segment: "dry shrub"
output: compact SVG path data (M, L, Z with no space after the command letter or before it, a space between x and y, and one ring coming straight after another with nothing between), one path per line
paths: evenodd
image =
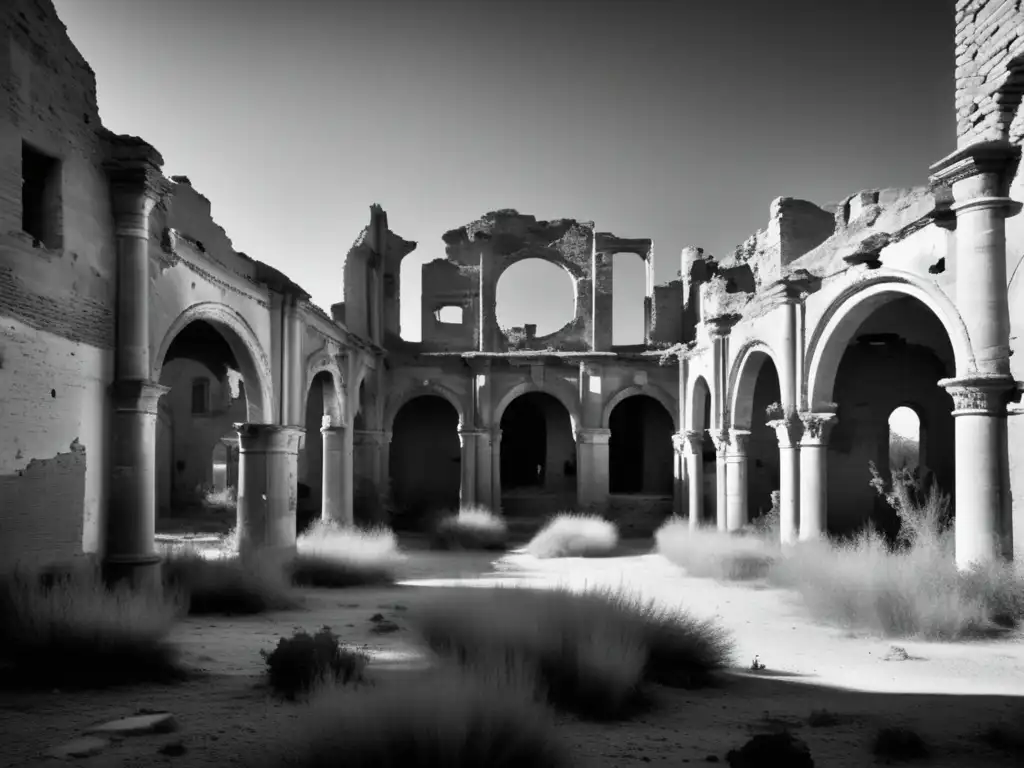
M170 550L164 561L164 582L181 590L187 596L189 613L193 615L223 614L248 615L278 610L286 610L298 607L300 602L291 587L280 563L255 554L245 557L234 555L215 558L205 558L195 549L186 547Z
M398 569L406 557L399 551L397 537L386 527L363 529L342 526L336 523L320 520L308 528L297 540L297 554L289 569L294 583L307 586L340 588L353 586L391 584L396 581Z
M489 589L448 590L413 614L412 621L432 648L440 654L476 668L515 666L536 670L537 679L549 701L556 706L592 718L625 717L639 700L644 679L667 684L697 685L706 681L710 673L729 662L732 640L718 625L696 620L683 611L664 609L621 592L598 590L576 593L562 589L493 588Z
M769 578L800 593L813 616L854 629L861 629L892 638L913 637L935 640L950 640L987 635L1001 628L1016 626L1024 616L1024 574L1011 563L994 563L964 572L956 568L954 535L949 523L949 499L933 486L927 494L913 486L914 478L905 471L894 471L893 489L887 489L872 465L873 484L895 508L901 524L896 544L891 544L871 528L848 541L801 544L774 566Z
M778 554L778 549L764 538L757 536L742 536L719 531L712 528L700 528L691 531L687 520L676 517L671 519L655 532L656 551L671 562L684 568L690 576L707 577L725 580L744 580L757 579L766 576Z
M304 696L335 684L364 683L364 672L370 660L366 654L351 647L341 645L338 637L325 625L316 634L311 635L303 630L296 630L291 638L280 638L276 647L271 651L262 650L261 654L267 666L268 683L275 693L289 700L294 700L300 695Z
M185 675L179 663L177 649L166 640L176 620L185 612L180 594L133 590L126 585L111 589L104 584L97 567L76 568L60 579L46 579L39 571L19 570L0 577L0 658L10 667L2 673L7 682L16 686L74 688L179 680Z
M574 513L560 513L551 519L531 540L525 548L528 553L539 558L604 556L613 553L618 543L618 532L615 524L599 516Z
M341 688L314 701L282 745L261 765L314 768L338 765L340 760L349 768L480 768L569 768L573 759L559 734L551 712L533 699L533 682L528 671L511 669L483 678L467 670L443 669L391 684L379 685L356 692Z
M462 507L456 514L447 514L440 519L435 529L432 543L435 548L442 549L496 550L505 550L508 533L507 523L503 517L482 506Z

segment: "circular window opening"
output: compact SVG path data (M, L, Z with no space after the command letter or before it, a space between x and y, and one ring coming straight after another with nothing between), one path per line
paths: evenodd
M535 325L538 338L558 331L575 318L575 292L573 280L564 268L538 258L531 258L517 262L504 271L498 281L496 293L496 319L502 329Z

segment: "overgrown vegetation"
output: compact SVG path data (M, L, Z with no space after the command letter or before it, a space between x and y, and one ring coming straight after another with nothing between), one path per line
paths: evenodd
M308 695L322 688L339 684L359 684L365 682L364 672L370 658L363 652L341 644L338 636L326 625L312 635L303 630L296 630L291 638L280 638L276 647L271 651L261 650L261 655L266 663L268 683L275 693L289 700Z
M195 548L183 547L169 551L163 564L165 583L182 591L188 602L188 612L193 615L219 614L232 615L244 615L296 608L301 603L293 591L281 564L256 555L243 558L236 555L205 559Z
M457 513L445 515L439 520L434 532L432 543L434 547L441 549L495 550L500 551L505 549L508 536L508 525L503 517L482 506L462 507Z
M613 552L618 544L618 531L615 524L599 516L574 513L560 513L547 522L525 547L528 553L539 558L580 557L608 555Z
M229 512L235 512L237 509L237 490L230 486L220 490L215 489L213 486L204 486L200 493L202 506L207 509Z
M899 532L892 543L871 528L846 541L802 544L773 567L768 576L777 583L798 590L813 616L856 629L863 629L889 637L918 637L942 641L988 634L992 631L1017 625L1024 616L1024 574L1012 563L995 563L964 572L957 569L949 499L934 484L926 490L914 472L905 468L893 470L891 483L886 483L872 464L872 484L887 501L899 518Z
M747 580L765 577L779 554L778 548L760 536L740 536L718 531L713 528L700 528L690 531L688 520L674 516L655 532L656 551L672 562L682 567L692 576L713 578L725 580Z
M396 582L398 570L406 558L399 550L397 538L391 530L383 527L364 529L343 526L323 520L319 520L298 537L296 556L290 566L290 573L294 583L307 586L340 588L352 586L390 584Z
M414 614L411 619L433 650L473 669L530 669L536 677L539 692L557 707L591 718L619 718L629 714L642 697L641 684L646 680L677 686L697 686L707 682L711 674L731 661L732 639L715 623L697 620L685 612L663 608L626 593L603 590L576 593L561 589L496 588L492 589L448 590Z
M315 768L339 765L339 755L350 768L378 768L385 765L406 768L477 768L484 765L490 768L567 768L573 762L550 712L532 699L533 680L525 670L508 670L506 674L483 676L459 669L444 669L391 685L380 685L358 692L340 690L316 700L279 751L262 765Z
M164 595L133 590L126 586L110 589L102 581L98 567L78 567L58 579L47 579L39 571L21 570L0 577L0 680L12 685L51 688L106 687L111 685L178 680L185 674L176 650L167 638L175 621L185 612L181 596L171 591Z

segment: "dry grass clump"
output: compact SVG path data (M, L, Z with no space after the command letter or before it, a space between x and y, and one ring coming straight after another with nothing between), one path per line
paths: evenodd
M294 700L335 684L359 684L365 681L364 672L369 662L369 656L363 652L341 644L338 636L325 626L312 635L303 630L296 630L291 638L280 638L276 647L271 651L262 650L261 655L267 667L268 684L275 693L289 700Z
M803 544L777 563L769 575L773 581L799 591L812 615L834 623L891 637L916 637L935 640L953 640L986 634L1019 624L1024 615L1024 574L1011 563L996 563L966 572L958 571L954 556L954 537L949 515L949 498L933 486L926 494L907 470L895 470L891 489L886 488L872 465L876 485L896 511L901 524L898 540L892 545L872 529L844 542Z
M503 517L482 506L462 507L457 513L444 515L439 521L435 529L432 541L434 547L440 549L496 550L504 551L508 536L508 525Z
M699 685L731 659L732 642L726 632L713 623L696 620L684 612L660 608L624 593L600 589L577 594L563 589L492 588L447 591L412 615L412 621L434 651L473 668L506 668L509 664L533 671L544 694L553 705L593 719L626 717L641 699L641 685L645 680L674 685Z
M183 678L184 669L179 665L177 649L166 640L176 620L185 612L180 595L135 591L124 585L111 590L104 584L97 567L81 567L60 578L47 581L39 571L19 570L0 577L0 679L17 686L70 688L97 687L146 682L166 682Z
M297 608L300 604L280 563L257 555L242 557L231 555L215 558L204 558L195 548L183 547L169 551L164 561L163 572L165 583L182 591L188 599L188 612L193 615L223 614L228 615L248 615Z
M297 585L340 588L352 586L390 584L396 582L398 569L406 557L399 551L397 538L393 532L385 527L362 529L319 520L307 529L297 540L297 553L290 567L291 578Z
M778 555L778 549L764 538L757 536L741 536L724 532L711 528L700 528L691 531L687 520L674 516L655 532L656 551L671 562L684 568L690 576L707 577L725 580L749 580L765 577Z
M531 540L525 548L528 553L539 558L604 556L613 553L618 543L618 531L615 524L599 516L574 513L560 513L551 519Z
M315 768L339 765L340 755L348 768L480 768L568 768L573 762L549 710L532 699L532 679L523 671L483 678L466 670L445 670L418 675L410 680L354 691L340 689L315 700L280 749L260 765Z

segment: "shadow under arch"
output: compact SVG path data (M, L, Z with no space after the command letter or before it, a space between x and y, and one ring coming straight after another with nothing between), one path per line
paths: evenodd
M730 427L740 430L748 430L752 429L754 396L764 365L770 362L775 371L777 377L780 373L776 356L769 346L762 341L756 340L745 345L736 359L729 376L730 385L728 401L729 407Z
M560 402L565 408L569 416L574 441L582 423L579 408L576 401L562 387L538 384L532 381L527 381L513 386L499 401L495 408L491 422L495 427L500 427L502 417L510 404L522 395L534 392L550 395Z
M389 432L393 431L394 421L399 411L409 402L419 397L426 396L438 396L447 401L455 410L458 415L460 430L466 426L465 409L459 395L454 391L440 383L429 383L431 384L420 385L401 391L393 399L389 398L385 414L384 425L385 431Z
M944 328L954 356L955 377L967 376L975 367L975 358L965 323L950 298L936 286L909 275L879 275L846 288L832 301L810 335L805 358L805 407L813 411L831 411L834 405L833 395L837 372L846 348L863 323L876 311L889 302L908 297L915 299L934 315Z
M269 359L251 326L239 313L226 305L215 302L204 302L190 305L174 319L166 331L151 361L151 376L154 381L159 381L166 356L175 338L190 324L197 321L204 321L214 328L223 338L231 350L240 369L245 385L247 420L251 423L275 423L273 388Z
M609 428L612 413L617 406L628 398L641 395L649 397L660 403L671 418L674 431L678 432L680 426L679 411L676 401L660 388L649 384L630 386L618 391L606 404L603 410L601 424L603 428Z

